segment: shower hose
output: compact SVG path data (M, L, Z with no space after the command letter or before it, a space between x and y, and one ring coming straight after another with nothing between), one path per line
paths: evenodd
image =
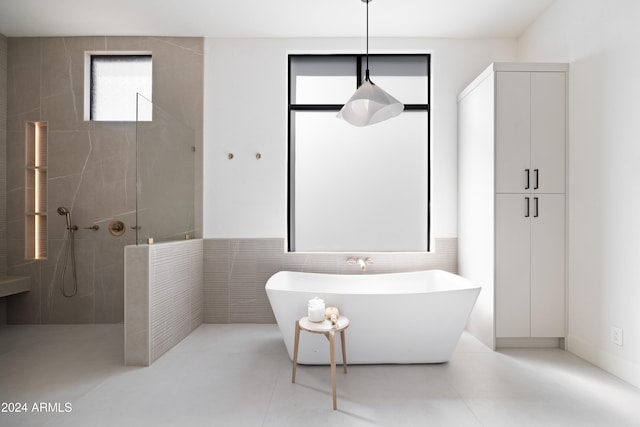
M67 233L65 241L64 256L64 261L62 270L60 283L61 291L64 296L68 298L75 296L77 292L77 288L76 263L75 259L74 236L74 230L71 226L71 228L67 228ZM65 287L65 277L68 261L71 260L72 277L73 281L73 287L71 292L67 294Z

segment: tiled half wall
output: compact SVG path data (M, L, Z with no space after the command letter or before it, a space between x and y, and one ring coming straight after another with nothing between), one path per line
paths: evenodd
M199 239L153 245L131 246L125 247L125 364L130 365L148 366L187 336L203 322L203 241Z
M265 283L272 274L282 270L342 274L369 274L432 269L439 269L457 273L457 238L436 239L434 251L427 253L284 253L284 239L280 238L266 239L205 239L203 248L204 254L204 323L276 323L265 290ZM371 257L375 264L367 266L367 272L361 272L358 266L348 265L345 260L350 257Z

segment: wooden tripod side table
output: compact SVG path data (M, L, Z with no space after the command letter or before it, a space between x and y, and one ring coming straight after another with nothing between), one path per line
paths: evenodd
M311 333L322 334L329 340L332 387L333 405L333 409L337 410L336 381L336 368L335 345L335 333L339 331L341 340L343 368L345 374L347 374L347 366L345 336L345 331L348 327L350 322L348 318L341 315L338 319L337 323L334 328L330 321L326 320L320 323L310 322L306 316L296 321L295 330L294 347L292 371L292 383L295 383L300 331L303 330Z

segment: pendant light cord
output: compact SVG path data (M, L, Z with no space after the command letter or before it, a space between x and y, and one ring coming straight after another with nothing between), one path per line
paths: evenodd
M366 3L366 64L365 81L370 81L369 72L369 2L372 0L364 0Z

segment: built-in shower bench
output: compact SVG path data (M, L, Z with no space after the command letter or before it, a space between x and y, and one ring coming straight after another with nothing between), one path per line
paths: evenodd
M0 298L3 297L23 292L30 291L31 287L31 278L24 276L0 276Z

